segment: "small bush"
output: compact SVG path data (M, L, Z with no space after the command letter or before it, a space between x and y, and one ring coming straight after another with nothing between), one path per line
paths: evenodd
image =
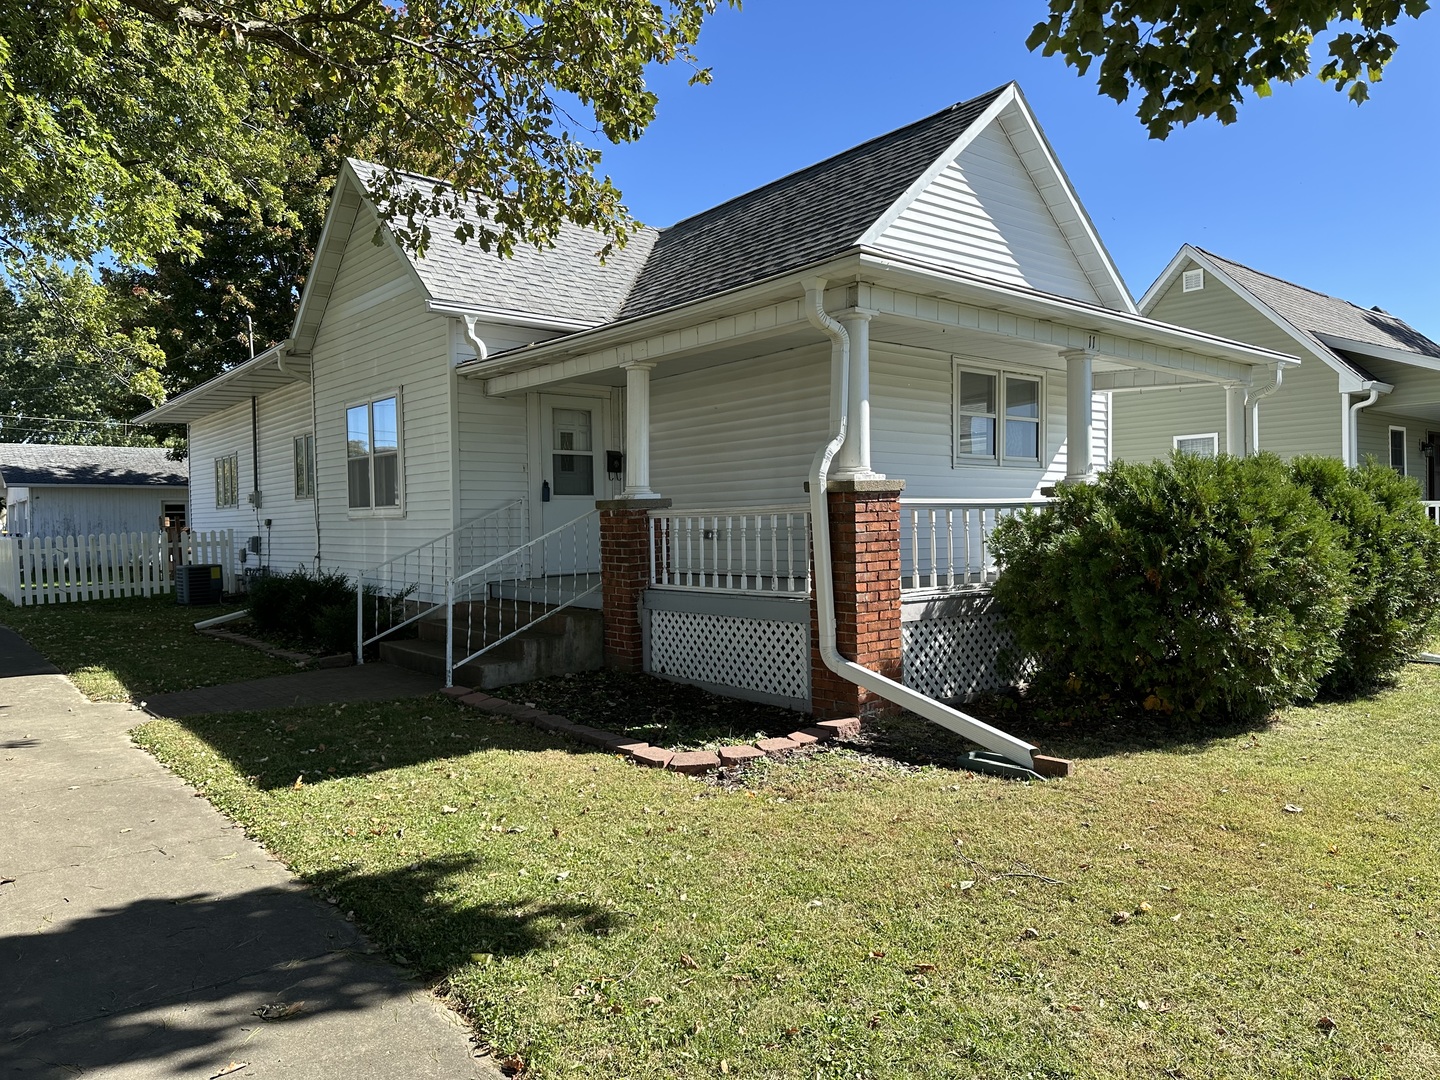
M251 580L248 594L250 615L262 633L309 648L318 648L330 652L353 652L355 637L355 588L343 573L331 570L309 571L302 567L289 573L265 575Z
M1417 483L1370 459L1358 469L1348 469L1336 459L1305 457L1290 462L1292 478L1312 494L1338 527L1338 536L1349 552L1348 611L1339 639L1340 652L1320 688L1328 696L1347 696L1363 691L1394 675L1436 628L1435 592L1440 580L1440 530L1427 519Z
M996 530L992 547L1003 569L994 591L1021 652L1037 657L1044 681L1085 696L1188 718L1253 720L1290 701L1313 697L1336 657L1345 613L1346 551L1335 537L1336 527L1308 491L1291 481L1284 464L1271 454L1245 458L1178 455L1166 462L1112 465L1094 485L1063 485L1052 506L1005 521Z

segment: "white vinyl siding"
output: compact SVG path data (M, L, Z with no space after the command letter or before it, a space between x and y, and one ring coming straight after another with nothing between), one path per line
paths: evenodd
M7 496L11 501L7 509L6 530L14 534L39 538L157 532L165 504L177 503L184 508L187 488L181 487L130 488L117 486L37 486L10 489Z
M1100 299L1005 132L993 124L978 135L881 235L876 246L930 262L954 267L996 280L1096 303Z
M651 402L651 487L681 508L716 507L802 502L807 498L804 487L815 451L828 439L829 347L807 349L737 362L666 377L664 364L652 371ZM948 416L948 387L943 404Z
M1392 441L1395 432L1403 432L1404 446L1404 474L1424 482L1426 475L1426 459L1418 450L1420 441L1430 429L1423 420L1407 418L1390 412L1382 412L1373 406L1359 411L1357 423L1357 460L1362 462L1369 458L1383 465L1394 465L1392 458ZM1386 398L1380 400L1388 404Z
M400 256L390 246L372 244L377 222L368 208L357 216L312 350L315 392L316 482L323 566L353 573L444 535L453 527L455 494L451 464L450 319L426 311L425 300ZM403 496L403 514L352 516L348 504L346 411L349 406L399 392L399 424L403 446L399 483Z
M234 529L237 552L249 535L267 536L267 549L261 557L248 556L244 568L254 568L264 561L279 573L301 567L314 568L316 551L314 501L294 498L294 459L296 436L312 430L310 384L300 381L259 397L256 412L259 434L259 478L254 477L251 445L252 415L249 401L193 422L189 427L189 443L192 463L191 527L196 530ZM235 450L239 467L240 492L260 491L261 508L250 507L243 495L237 508L215 509L212 471L199 465L224 450ZM263 526L266 519L272 522L268 530Z
M953 464L952 449L954 358L947 354L872 344L871 383L872 465L877 471L906 482L905 498L1012 498L1037 496L1042 488L1064 479L1066 459L1066 399L1064 371L1059 369L1045 370L1043 438L1044 445L1039 465L998 468L991 464Z
M482 380L461 378L455 384L456 469L458 483L456 525L494 509L537 494L528 490L527 400L524 394L506 398L486 396ZM482 324L477 326L478 335L492 354L554 334L534 332L512 326ZM474 358L474 353L455 324L452 354L456 363Z

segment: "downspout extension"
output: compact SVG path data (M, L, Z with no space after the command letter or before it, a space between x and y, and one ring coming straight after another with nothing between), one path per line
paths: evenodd
M840 379L837 420L831 439L815 453L810 474L810 498L819 655L828 669L843 678L976 743L1006 761L1034 774L1036 747L967 714L951 708L842 656L837 648L833 567L831 557L827 493L828 475L834 457L846 440L848 424L849 362L850 339L844 327L824 310L825 279L816 277L804 279L806 317L812 325L828 336L840 350Z

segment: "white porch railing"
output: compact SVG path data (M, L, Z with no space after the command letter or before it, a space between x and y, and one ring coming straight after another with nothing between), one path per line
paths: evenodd
M999 520L1014 513L1048 504L1048 499L985 500L977 499L902 499L901 504L901 591L933 590L941 591L988 585L999 575L988 542Z
M171 591L177 566L219 563L226 591L234 590L234 551L233 530L207 532L188 532L173 540L161 532L38 538L0 535L0 595L20 606L81 602L115 597L154 596Z
M455 670L558 612L601 590L599 511L592 511L456 577L447 587L446 686L452 685Z
M1425 508L1427 516L1432 523L1440 525L1440 501L1425 500L1421 503Z
M808 596L810 588L810 543L808 506L787 505L724 509L651 511L650 520L651 587L727 592L755 592L785 596Z
M362 663L365 647L436 610L445 602L448 583L458 575L509 552L523 544L529 523L523 498L490 510L443 535L394 557L357 575L356 647L357 662Z

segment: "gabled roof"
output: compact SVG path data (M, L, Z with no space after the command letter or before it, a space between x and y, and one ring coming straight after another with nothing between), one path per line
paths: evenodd
M1193 262L1214 274L1337 372L1368 383L1374 378L1363 366L1362 358L1368 355L1405 362L1407 358L1420 366L1431 367L1440 360L1440 346L1401 320L1379 309L1363 307L1264 273L1192 245L1184 245L1142 299L1140 308L1147 313L1158 303L1187 264Z
M188 485L188 464L169 460L166 448L153 448L0 443L0 481L6 488L49 485L171 487Z
M468 203L458 219L429 218L431 238L424 257L410 260L432 303L458 307L500 310L568 320L592 325L615 320L659 233L642 225L630 238L625 248L616 247L602 265L597 255L607 242L598 232L563 222L553 246L541 250L529 244L518 244L508 259L483 251L474 239L462 243L456 230L467 223L481 231L486 223ZM397 195L419 194L424 201L445 188L444 181L407 173L401 174ZM378 166L352 159L347 163L367 191L384 172Z
M622 310L622 318L645 315L824 260L853 248L870 228L965 132L1008 87L1001 87L867 142L664 229Z

